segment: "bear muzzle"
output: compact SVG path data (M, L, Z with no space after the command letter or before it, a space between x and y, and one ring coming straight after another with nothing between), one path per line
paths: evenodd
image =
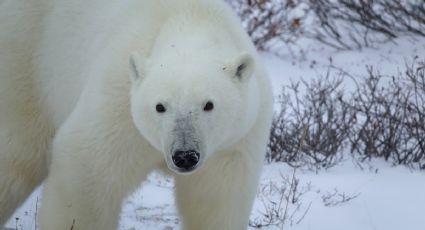
M190 172L196 169L200 160L200 153L194 150L188 150L186 151L178 150L173 153L172 158L173 163L176 168L182 173Z

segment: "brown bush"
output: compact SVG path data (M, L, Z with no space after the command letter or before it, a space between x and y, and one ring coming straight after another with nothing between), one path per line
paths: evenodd
M288 47L290 52L294 47L300 48L297 41L301 38L310 38L337 49L358 49L364 47L372 47L379 43L390 41L402 35L408 35L425 36L425 1L421 0L343 0L337 1L317 0L228 0L242 19L245 28L258 49L276 52L276 48Z
M283 161L295 167L303 166L312 169L328 168L338 163L342 154L351 152L356 159L363 161L374 158L382 158L396 165L406 165L414 168L425 169L425 61L418 61L416 57L411 65L406 65L406 71L390 77L382 75L368 66L368 75L359 81L357 89L347 96L341 86L342 78L346 73L339 73L335 78L328 72L325 76L311 82L302 81L285 87L281 96L280 111L274 116L267 156L267 161ZM299 138L305 126L307 131L305 136L304 143L300 148Z

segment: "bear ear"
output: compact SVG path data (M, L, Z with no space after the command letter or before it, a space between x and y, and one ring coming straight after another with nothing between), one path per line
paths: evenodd
M145 76L146 57L145 59L145 57L138 53L133 53L130 58L129 65L130 63L130 78L133 84L137 84L136 83L141 81Z
M249 80L253 73L254 69L254 60L252 56L250 54L246 53L241 53L235 58L225 67L223 68L225 71L229 71L232 76L240 81L245 81Z

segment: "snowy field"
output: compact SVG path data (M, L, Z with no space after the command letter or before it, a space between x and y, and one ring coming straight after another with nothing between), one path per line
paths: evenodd
M256 229L329 230L425 230L424 216L425 196L425 172L411 170L402 166L394 167L383 161L376 161L362 165L363 171L347 156L344 162L326 171L312 172L299 169L295 171L287 165L275 163L265 166L251 218L251 229ZM421 59L425 59L425 39L405 37L383 45L375 49L364 49L360 51L348 51L338 52L314 43L305 44L305 57L284 56L278 57L268 54L262 54L263 60L270 74L275 95L279 94L283 85L287 85L290 80L310 79L326 73L331 59L333 65L356 76L366 74L366 65L371 65L383 74L393 75L404 69L405 63L417 56ZM180 229L179 222L173 199L173 180L156 173L150 176L141 189L124 202L120 230L142 229L147 230ZM35 230L36 209L42 202L40 187L15 214L6 227L22 230ZM348 78L344 83L348 90L354 82Z

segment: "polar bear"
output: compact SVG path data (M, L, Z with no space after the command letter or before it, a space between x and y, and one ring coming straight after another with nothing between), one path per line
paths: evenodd
M229 230L246 229L260 174L272 116L272 95L269 81L250 40L231 9L222 0L134 0L114 1L92 0L50 0L28 1L2 0L0 4L0 122L0 227L34 188L45 181L39 216L41 230L75 229L117 229L122 201L138 187L152 170L168 170L176 182L175 195L184 230L212 229Z

